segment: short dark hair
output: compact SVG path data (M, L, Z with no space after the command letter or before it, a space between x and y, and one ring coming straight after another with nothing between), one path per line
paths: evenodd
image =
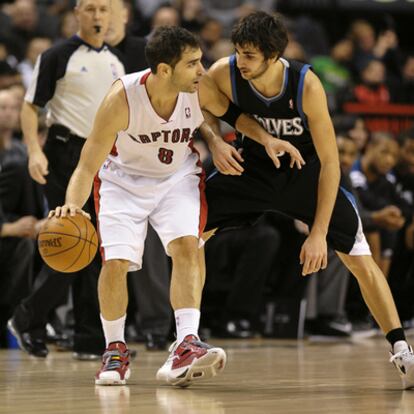
M154 31L147 44L145 50L146 59L153 74L156 74L159 63L165 63L174 68L177 63L181 58L182 54L187 47L193 48L195 49L200 47L199 42L195 36L186 29L178 27L161 26Z
M280 14L269 14L264 12L258 11L247 16L238 22L232 31L231 39L234 45L246 46L250 44L258 48L263 54L266 60L272 57L276 54L278 58L283 54L286 48L288 41L287 31L283 22Z

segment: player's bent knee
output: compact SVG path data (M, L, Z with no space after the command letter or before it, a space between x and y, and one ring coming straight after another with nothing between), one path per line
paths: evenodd
M184 236L176 239L172 241L168 244L168 250L173 260L178 257L183 258L193 255L197 254L199 245L199 241L197 237L193 236Z
M103 264L103 268L102 268L104 272L109 272L113 274L120 274L118 275L126 274L128 271L129 266L129 262L128 260L118 259L112 259L107 261Z
M375 262L371 256L348 256L347 266L352 273L357 279L364 278L369 278L374 277L381 274L381 272Z

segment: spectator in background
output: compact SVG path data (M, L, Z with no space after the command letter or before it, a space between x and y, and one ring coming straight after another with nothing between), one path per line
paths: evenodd
M400 84L398 88L398 92L396 97L396 101L401 103L414 104L414 54L409 54L406 58L402 68L402 79Z
M26 89L30 86L31 81L34 68L38 56L52 46L52 42L49 38L43 37L33 37L29 42L26 50L25 59L18 64L17 68L21 75L23 84Z
M307 62L307 59L306 54L304 49L300 43L293 39L290 39L288 44L284 52L283 57L287 58L288 59L297 60L301 62Z
M397 228L401 228L409 216L409 210L407 205L401 197L396 193L395 182L390 173L398 161L400 149L398 143L390 137L385 134L376 134L372 139L368 145L364 155L356 162L350 175L353 186L356 190L363 207L371 211L377 211L389 206L393 206ZM395 245L396 237L396 230L391 230L381 229L379 239L366 236L373 252L379 249L379 265L386 276L388 274L389 266Z
M359 153L363 153L366 145L369 139L369 133L365 125L364 119L350 114L337 114L333 119L335 129L339 135L345 135L350 137L355 143L357 147Z
M396 32L392 29L388 29L380 33L377 37L373 26L368 22L364 20L356 20L351 26L349 35L355 46L355 51L353 63L355 73L359 73L372 59L380 59L386 66L390 75L399 76L400 72L400 53L398 47L398 38Z
M11 51L19 61L23 59L25 55L27 44L32 37L49 37L53 39L57 37L58 31L58 19L56 18L40 12L34 0L15 0L11 9L10 21L7 29L2 29L9 33L11 41Z
M18 62L15 56L10 53L10 40L8 36L4 34L0 34L0 61L5 61L13 67L15 67L16 66ZM0 22L0 26L1 28L1 24Z
M78 30L79 29L77 20L75 15L72 10L69 10L64 13L61 17L60 24L60 37L63 39L68 39L75 35Z
M385 83L386 73L386 69L384 65L380 60L372 59L366 63L360 73L360 83L356 85L353 91L354 99L359 102L371 105L375 105L387 103L391 102L391 97L389 89Z
M142 15L144 19L149 20L153 17L157 10L163 6L171 6L173 2L166 0L134 0L135 6L140 12Z
M178 5L178 9L181 17L181 26L193 32L199 33L202 27L206 17L205 9L201 0L180 0Z
M154 13L151 20L151 30L153 31L157 28L161 26L180 26L180 17L178 12L176 8L167 4L168 5L163 5L158 8Z
M315 56L320 55L326 55L329 53L328 36L322 24L318 21L308 16L303 15L290 23L290 31L292 31L294 39L302 46L306 55L311 59Z
M204 22L201 27L200 34L201 48L203 52L202 61L204 67L209 68L217 59L214 53L214 49L221 40L222 39L223 29L221 22L216 19L212 18L207 18Z
M19 72L14 68L6 61L0 61L0 90L2 89L6 89L14 85L22 83L21 82L21 76Z
M395 296L396 305L401 319L407 328L413 328L414 305L412 298L414 290L414 223L413 219L414 213L414 130L412 127L410 130L403 132L399 138L401 149L400 159L394 170L394 174L396 179L396 188L401 197L406 201L410 208L410 216L405 225L398 234L396 246L393 258L390 266L389 279L390 286Z
M319 76L328 98L328 104L331 111L336 111L339 107L341 97L350 86L352 79L349 67L353 54L353 43L348 39L342 39L333 46L330 53L330 56L319 55L312 58L311 63L314 69L315 73Z

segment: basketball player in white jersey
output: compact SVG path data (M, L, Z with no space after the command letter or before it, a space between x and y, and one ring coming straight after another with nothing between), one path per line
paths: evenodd
M206 221L207 208L204 196L204 178L198 155L192 145L193 133L199 128L211 138L213 133L203 121L202 108L238 127L243 132L267 139L268 135L257 123L236 109L203 75L204 70L200 62L202 54L195 36L184 29L175 27L162 27L153 34L146 48L146 54L150 69L124 76L114 84L97 113L92 133L87 140L79 162L67 189L65 205L50 213L59 216L81 212L95 176L95 196L103 264L98 287L102 322L107 348L103 356L103 363L95 378L95 383L101 385L125 384L130 374L128 350L125 343L124 330L128 297L126 278L127 271L140 269L148 221L158 233L167 253L172 258L171 303L175 312L177 339L170 349L171 354L157 374L157 378L174 385L187 386L194 380L210 378L220 372L226 364L226 353L221 349L201 342L198 336L201 294L204 282L204 254L198 241ZM242 170L238 163L242 158L232 147L225 144L215 146L216 166L226 174L240 174ZM274 139L275 144L270 152L276 163L278 151L289 152L293 166L301 167L303 160L299 152L289 143Z

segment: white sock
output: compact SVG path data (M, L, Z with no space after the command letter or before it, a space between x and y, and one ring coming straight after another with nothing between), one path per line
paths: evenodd
M125 343L124 332L125 328L126 314L120 318L112 321L105 320L101 314L100 316L105 337L106 347L113 342L121 342Z
M175 316L177 335L177 343L181 343L187 335L193 335L198 336L198 332L200 317L200 310L193 308L183 308L177 310L174 312Z
M409 348L408 344L406 341L402 340L395 342L393 346L393 353L395 354L399 352Z

